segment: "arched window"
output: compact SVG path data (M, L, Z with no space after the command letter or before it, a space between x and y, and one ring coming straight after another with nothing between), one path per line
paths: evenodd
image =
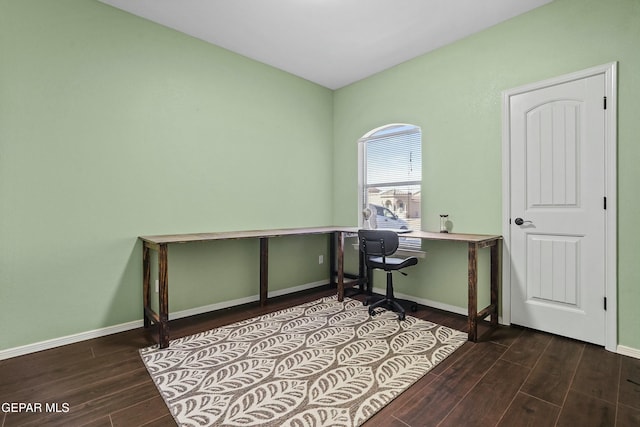
M364 135L359 141L359 202L362 213L359 224L362 227L372 226L378 228L421 230L421 182L422 178L421 131L418 126L407 124L389 124L373 130ZM370 212L370 220L366 218Z

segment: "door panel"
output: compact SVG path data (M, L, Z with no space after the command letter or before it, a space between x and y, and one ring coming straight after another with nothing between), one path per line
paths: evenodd
M529 208L547 206L576 206L579 194L577 194L580 168L578 153L578 143L579 129L576 128L580 119L580 105L574 101L568 102L555 102L541 106L528 113L526 118L527 132L526 144L527 156L527 190L528 204Z
M603 102L605 83L602 74L522 93L512 97L510 107L511 197L511 252L512 260L511 317L513 323L599 344L604 344L605 246L605 215L603 199L605 193L604 132L604 115ZM513 220L518 217L525 220L519 225Z
M561 236L529 235L527 251L529 257L527 265L527 280L528 288L527 301L536 301L541 304L578 308L579 295L580 247L582 236Z

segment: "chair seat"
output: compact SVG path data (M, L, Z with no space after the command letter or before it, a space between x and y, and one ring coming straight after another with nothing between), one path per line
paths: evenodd
M406 267L415 265L418 263L418 259L416 257L402 258L386 257L386 266L383 262L383 257L370 257L368 261L370 267L389 271L390 270L397 270L402 269Z

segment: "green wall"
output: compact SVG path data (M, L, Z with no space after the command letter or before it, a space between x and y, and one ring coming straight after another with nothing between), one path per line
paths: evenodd
M501 92L505 89L613 61L619 61L618 197L619 253L619 342L640 350L640 298L639 233L636 223L640 210L633 186L639 181L640 87L640 2L636 0L560 0L335 92L101 4L85 0L0 0L0 350L141 319L141 250L138 235L357 223L356 140L369 130L394 121L421 125L424 139L423 228L435 231L440 213L449 213L456 232L501 233ZM230 242L172 246L170 250L171 312L257 295L257 241ZM427 256L408 277L398 277L398 291L456 306L466 306L466 270L464 248L452 243L426 243ZM325 279L326 265L318 265L318 255L328 256L326 238L277 238L271 242L270 277L274 291Z
M332 91L309 82L94 1L78 0L0 0L0 350L141 319L141 247L138 235L322 225L332 224ZM245 241L203 248L178 245L170 247L171 312L258 294L258 241ZM280 239L271 242L271 290L311 283L328 278L327 265L318 266L318 254L328 255L326 238L304 239Z
M387 123L404 122L421 126L423 135L423 222L425 230L438 230L439 213L449 214L456 232L501 234L501 94L502 90L619 60L618 113L618 284L619 344L640 349L640 286L640 265L636 259L640 251L640 230L637 225L640 207L636 186L640 179L637 163L640 158L640 122L637 118L640 108L640 0L556 0L550 4L335 92L334 97L334 166L336 175L334 189L334 218L336 223L353 222L359 211L356 203L357 161L356 141L368 131ZM444 258L435 244L426 244L427 257L403 283L401 289L420 297L458 306L466 305L466 289L450 285L460 282L459 274L465 267L466 258L460 253Z

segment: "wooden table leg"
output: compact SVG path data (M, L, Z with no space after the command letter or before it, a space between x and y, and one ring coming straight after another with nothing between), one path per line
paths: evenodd
M159 342L160 348L166 348L169 346L168 303L168 248L167 244L160 244L158 250L159 276L159 320L158 324Z
M337 293L338 301L342 302L344 299L344 233L339 231L337 234Z
M470 242L468 245L468 340L473 342L477 341L477 328L478 322L477 315L477 254L478 250L477 243Z
M359 266L358 281L360 288L361 292L367 295L371 295L372 291L372 285L370 282L370 273L372 272L367 271L364 259L363 253L358 247L358 260Z
M152 323L149 318L147 314L147 310L149 310L151 306L150 279L150 250L146 243L143 242L143 251L142 255L143 265L143 316L144 328L149 328Z
M264 237L265 238L260 238L260 304L262 308L267 304L268 295L268 238Z
M491 327L498 327L498 298L501 279L500 273L501 257L501 240L497 239L494 243L490 250L491 264L491 288L490 292L491 304L493 308L490 321Z
M329 251L330 249L329 258L329 283L332 288L336 285L336 246L337 232L330 233L330 244Z

